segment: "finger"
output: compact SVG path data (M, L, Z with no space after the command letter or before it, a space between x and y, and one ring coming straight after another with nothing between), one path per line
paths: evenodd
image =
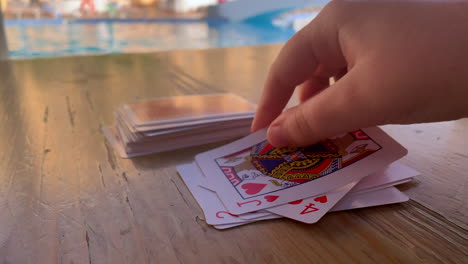
M339 45L337 28L333 22L333 19L326 7L313 21L296 34L285 44L277 58L271 67L267 78L262 96L252 126L253 131L260 129L269 125L282 111L289 100L296 86L309 79L315 71L320 63L331 68L341 68L345 66L346 62L343 56Z
M299 88L299 100L301 104L314 96L329 86L329 78L327 77L312 77L312 78L303 83Z
M315 72L311 78L303 83L299 87L299 97L300 103L302 103L314 96L324 89L330 85L330 77L331 77L337 74L337 72L327 68L322 64L317 67Z
M354 67L349 73L344 76L332 86L298 106L290 109L282 114L273 122L268 131L268 139L270 143L278 147L291 146L306 146L317 142L326 138L357 129L378 124L379 120L378 112L371 109L372 102L371 98L367 98L363 88L358 85L359 77L363 75L363 70Z
M347 68L344 68L338 71L338 72L334 74L333 78L333 82L336 82L344 76L347 72L348 71Z
M252 129L254 131L267 126L280 114L289 100L296 86L308 79L318 66L318 62L311 48L307 39L307 34L303 32L299 32L290 39L283 48L275 61L272 65L266 81L263 93L253 122Z

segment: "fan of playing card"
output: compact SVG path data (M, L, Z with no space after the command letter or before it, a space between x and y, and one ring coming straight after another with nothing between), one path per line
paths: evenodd
M197 155L193 163L181 165L177 167L179 173L204 212L206 222L218 229L224 229L257 221L285 217L306 223L315 223L328 212L396 203L407 201L408 197L395 188L395 185L409 181L418 174L415 170L396 162L408 152L379 128L375 127L349 132L304 148L275 148L266 141L266 130L262 130L222 147Z
M255 105L234 94L211 94L206 95L178 96L141 101L120 106L115 113L116 122L115 126L103 129L104 133L121 157L125 158L172 150L236 138L250 134L250 127L255 111Z

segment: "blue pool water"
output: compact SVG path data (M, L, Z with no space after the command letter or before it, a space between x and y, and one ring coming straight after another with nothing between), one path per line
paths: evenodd
M294 30L290 27L279 27L274 25L269 21L258 20L244 23L230 23L222 21L193 21L179 22L175 21L126 23L117 22L69 23L43 24L7 23L6 28L9 49L12 58L21 58L67 56L97 54L147 52L180 49L194 49L282 43L289 39L294 34Z

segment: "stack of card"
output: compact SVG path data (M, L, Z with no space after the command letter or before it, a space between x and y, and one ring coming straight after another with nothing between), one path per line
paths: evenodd
M275 148L266 141L266 130L262 130L222 147L197 155L193 163L177 166L178 172L204 212L207 223L219 229L227 228L262 220L285 217L306 223L315 223L328 212L403 202L409 198L393 186L408 181L418 174L415 170L396 162L408 152L378 127L354 131L325 140L305 148Z
M104 133L121 157L131 157L209 143L241 137L249 134L251 124L255 111L255 105L234 94L213 94L209 95L179 96L142 101L130 104L125 104L118 108L115 114L117 124L113 127L104 128Z

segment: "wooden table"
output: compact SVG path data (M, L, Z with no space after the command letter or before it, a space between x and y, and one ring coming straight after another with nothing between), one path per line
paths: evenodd
M304 263L468 263L468 194L468 120L431 124L384 127L388 132L410 150L402 162L422 172L413 182L400 187L412 198L408 203L327 214L318 224L308 225L285 219L260 222L221 232L207 225L196 202L176 172L175 165L191 161L195 154L219 146L215 144L128 160L118 158L102 134L101 128L113 122L113 112L120 103L151 97L231 91L257 102L268 67L279 51L279 45L197 51L180 51L135 55L120 55L11 61L0 63L0 263Z

